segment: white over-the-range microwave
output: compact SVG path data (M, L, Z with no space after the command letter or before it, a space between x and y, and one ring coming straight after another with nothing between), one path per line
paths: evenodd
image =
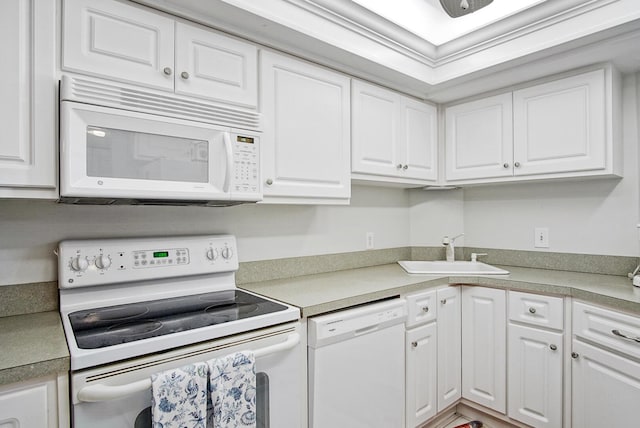
M109 204L153 204L217 206L259 201L263 198L260 169L260 115L215 104L103 80L65 75L61 80L60 123L60 201L68 203Z

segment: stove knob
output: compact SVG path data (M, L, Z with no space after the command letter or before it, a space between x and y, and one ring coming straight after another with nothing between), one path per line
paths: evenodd
M72 270L77 272L81 272L85 271L88 267L89 265L88 261L86 257L78 256L71 260L70 266Z
M102 254L95 258L95 266L99 269L107 269L111 266L112 262L110 257L108 255Z
M222 256L223 258L228 260L229 259L233 256L233 251L231 248L227 247L226 246L223 250L222 248Z
M217 259L219 254L217 249L211 248L209 248L206 253L206 256L208 260L214 261Z

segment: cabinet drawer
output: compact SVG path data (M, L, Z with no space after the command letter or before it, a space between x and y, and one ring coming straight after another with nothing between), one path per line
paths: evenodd
M509 293L509 320L537 326L560 330L563 330L563 299L559 297L553 297L526 293L511 291Z
M574 302L573 307L573 334L577 337L589 340L634 357L640 358L640 317L632 316L578 302Z
M426 323L435 320L437 312L436 299L437 290L430 290L413 294L406 297L408 308L408 317L406 323L407 328Z

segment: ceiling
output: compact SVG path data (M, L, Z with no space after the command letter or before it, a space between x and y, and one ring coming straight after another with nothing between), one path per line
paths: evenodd
M495 0L487 6L473 13L455 19L446 14L441 5L439 0L403 0L399 1L379 0L351 0L354 2L394 24L400 26L435 46L439 46L479 29L485 27L535 5L549 0Z

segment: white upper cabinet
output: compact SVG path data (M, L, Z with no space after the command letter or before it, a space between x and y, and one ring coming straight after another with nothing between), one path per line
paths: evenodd
M264 117L264 132L261 139L263 160L264 195L265 202L280 203L347 204L350 196L350 78L321 67L283 55L262 51L260 58L260 109Z
M55 198L57 178L57 142L55 106L56 102L55 55L56 0L2 0L0 5L0 54L3 64L3 77L0 81L0 113L3 134L0 138L0 197L32 197Z
M136 5L107 0L64 0L62 69L102 77L162 90L174 91L179 94L194 96L255 109L257 105L257 50L255 46L204 28L176 21L170 17Z
M193 96L211 98L224 102L229 102L248 107L255 107L257 103L257 50L255 46L236 40L208 30L178 22L176 26L176 66L175 89L176 93Z
M437 178L437 111L435 107L392 91L354 79L352 83L352 119L353 129L352 152L352 171L357 179L372 181L418 185L434 182Z
M446 169L446 180L459 180L483 178L508 177L512 175L513 145L512 120L512 95L508 93L450 107L445 110L446 132L445 147Z
M587 73L520 90L514 92L514 175L528 175L575 171L597 170L606 168L607 152L605 78L605 70L601 69Z
M455 183L471 183L532 180L548 178L563 178L587 176L621 176L621 139L619 134L620 100L619 78L611 65L602 68L524 88L515 91L446 108L446 180Z

